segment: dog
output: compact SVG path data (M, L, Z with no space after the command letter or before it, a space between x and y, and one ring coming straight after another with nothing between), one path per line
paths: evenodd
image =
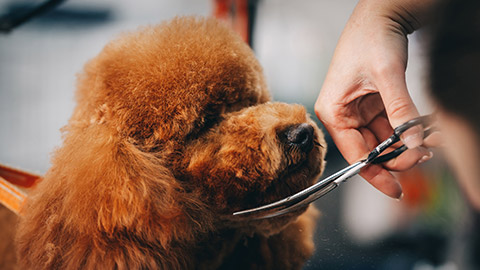
M261 220L253 220L232 216L233 212L276 201L312 185L324 169L325 143L323 135L302 106L271 102L262 69L250 48L230 29L214 19L195 17L178 17L169 22L125 34L107 45L98 56L88 62L78 79L77 104L72 116L63 132L63 144L53 155L51 168L31 193L23 209L16 236L17 258L22 269L299 269L312 254L314 247L312 237L318 212L313 206L279 217Z

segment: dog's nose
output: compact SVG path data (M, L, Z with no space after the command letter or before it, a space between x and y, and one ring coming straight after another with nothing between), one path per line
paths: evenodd
M307 152L311 151L313 147L313 143L314 129L312 126L306 123L304 123L297 125L293 126L287 130L286 135L288 143L289 143L296 146L302 150L302 151Z

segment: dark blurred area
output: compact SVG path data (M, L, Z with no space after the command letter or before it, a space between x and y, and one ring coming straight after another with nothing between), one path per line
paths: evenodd
M213 15L216 1L180 0L176 1L78 0L57 1L40 12L34 11L49 1L0 0L0 99L0 162L44 175L49 166L49 155L61 142L60 128L66 124L73 109L76 74L90 58L94 57L108 41L125 31L131 31L143 25L159 23L179 15ZM358 176L315 203L322 213L317 226L315 256L306 264L305 269L350 269L361 270L376 269L394 270L399 269L429 270L480 269L479 254L480 249L479 216L468 207L451 173L438 154L435 159L415 169L398 175L405 192L404 200L397 202L381 194ZM351 0L319 1L254 0L255 7L250 6L249 40L262 65L275 100L301 104L307 107L314 118L313 106L327 71L336 43L345 24L357 1ZM410 37L407 82L412 96L421 113L431 112L425 93L425 68L421 32ZM326 177L347 165L328 137L328 148Z
M62 5L66 0L46 0L42 1L8 1L3 7L0 17L0 31L7 33L27 23L33 26L44 27L64 27L69 28L94 26L98 24L104 23L112 20L112 13L110 8L101 6L77 5L78 6Z

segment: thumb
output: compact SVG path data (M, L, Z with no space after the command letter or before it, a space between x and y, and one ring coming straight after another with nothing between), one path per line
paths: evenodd
M405 73L401 71L402 72L392 72L386 76L382 76L379 82L378 88L390 123L393 128L395 128L404 123L420 115L408 92L405 79ZM404 132L401 137L402 142L410 149L420 146L423 142L423 129L419 126L415 126Z

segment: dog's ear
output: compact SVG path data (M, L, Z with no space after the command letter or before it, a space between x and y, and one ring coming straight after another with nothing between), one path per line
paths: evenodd
M91 218L96 220L85 220L85 226L93 224L100 230L110 235L118 230L125 230L144 231L149 227L154 227L159 229L167 235L173 235L175 229L171 225L175 219L175 224L183 224L180 219L184 218L181 206L181 187L168 168L163 165L163 160L150 153L143 152L134 145L120 135L104 126L93 124L83 131L81 136L69 136L65 141L65 146L59 152L54 162L60 167L69 188L64 202L70 209L63 209L68 212L76 211L75 216L82 216ZM78 225L79 219L73 222ZM169 241L160 237L161 241Z
M24 208L24 217L20 223L18 237L19 256L36 258L43 257L45 261L49 261L68 257L68 264L75 265L74 261L91 260L97 249L107 253L111 246L135 248L140 245L151 245L158 249L167 247L172 240L192 239L200 226L192 225L192 217L185 211L185 207L201 207L201 203L187 197L169 170L163 166L162 161L151 154L142 151L101 124L93 124L80 130L71 130L66 135L63 146L56 153L52 161L52 167L31 196ZM142 253L140 249L133 252Z
M162 160L149 153L143 152L103 124L93 124L76 129L70 125L66 134L63 147L57 150L52 161L52 166L43 180L32 193L24 208L23 217L18 227L17 240L18 256L22 258L23 268L77 268L80 264L88 268L115 268L120 265L130 268L157 268L158 254L163 254L161 250L170 250L172 241L187 241L193 239L199 231L208 229L208 216L205 212L202 203L191 194L185 193L168 168L162 164Z

